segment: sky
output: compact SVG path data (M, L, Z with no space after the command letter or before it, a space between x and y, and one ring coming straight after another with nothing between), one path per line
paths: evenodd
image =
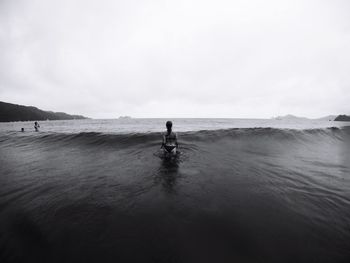
M0 101L26 105L32 105L45 110L62 111L72 114L80 114L94 118L116 118L122 115L137 117L205 117L262 118L290 114L314 118L332 114L350 114L350 1L346 0L238 0L218 0L212 1L200 0L152 1L124 0L61 0L57 1L39 0L0 0Z

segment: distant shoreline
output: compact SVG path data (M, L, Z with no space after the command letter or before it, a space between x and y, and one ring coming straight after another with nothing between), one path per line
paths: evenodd
M0 102L0 122L6 122L29 121L35 121L58 120L69 120L84 119L88 119L87 117L79 115L71 115L63 112L59 112L45 111L32 106L27 106L2 102Z
M58 112L46 111L40 109L33 106L28 106L9 103L0 101L0 122L17 122L34 121L38 121L71 120L76 120L93 119L95 118L90 118L80 115L73 115L62 112ZM350 116L346 115L329 115L324 117L318 118L311 118L295 116L289 114L289 115L267 118L266 119L282 120L293 120L297 121L301 120L322 121L350 121ZM176 117L178 118L169 117L137 118L125 115L127 116L119 116L117 119L121 120L126 119L253 119L264 119L266 118L243 118L223 117L210 118L204 117L189 118L187 117ZM116 119L114 118L100 118L103 119Z

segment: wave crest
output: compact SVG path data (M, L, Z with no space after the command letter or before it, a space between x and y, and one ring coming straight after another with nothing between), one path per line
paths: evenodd
M338 127L332 127L321 129L307 129L303 130L291 129L261 128L237 128L217 130L206 130L187 132L178 132L179 142L185 144L190 144L200 142L207 143L224 140L259 140L290 141L317 142L320 138L334 140L344 140L350 138L350 127L336 128ZM12 133L2 137L2 142L6 141L15 143L19 141L28 143L32 142L41 143L57 143L65 145L74 144L101 146L107 146L131 147L136 145L153 146L161 143L162 135L160 132L145 133L133 133L115 134L95 132L82 132L77 134L57 133L40 133L33 136L28 134L18 133L14 137Z

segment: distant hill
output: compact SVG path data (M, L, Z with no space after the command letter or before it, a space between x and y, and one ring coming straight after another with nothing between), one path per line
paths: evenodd
M288 114L290 115L280 116L274 118L272 119L279 120L288 120L292 121L299 120L309 120L326 121L334 121L337 116L335 115L329 115L324 117L313 119L308 118L304 117L300 117L292 115Z
M32 106L26 106L8 103L0 102L0 122L21 121L25 121L48 120L59 120L82 119L86 119L86 117L79 115L71 115L61 112L44 111Z
M335 121L350 121L350 116L344 115L338 115L335 119Z
M335 115L330 115L320 118L319 118L315 120L328 121L334 121L337 116Z
M282 116L278 116L272 119L279 120L308 120L308 118L295 116L293 115L287 114L289 115Z
M118 120L119 119L131 119L131 117L129 116L119 116Z

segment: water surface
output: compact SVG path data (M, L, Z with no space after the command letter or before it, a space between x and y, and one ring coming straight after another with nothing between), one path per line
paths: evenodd
M163 119L133 119L129 120L89 120L40 122L41 132L33 132L32 122L0 123L0 262L236 262L328 262L349 262L350 255L350 128L339 122L302 122L294 123L271 120L205 119L174 119L174 125L180 140L180 156L172 159L164 158L159 150L162 130L165 123ZM25 132L18 132L24 126Z

